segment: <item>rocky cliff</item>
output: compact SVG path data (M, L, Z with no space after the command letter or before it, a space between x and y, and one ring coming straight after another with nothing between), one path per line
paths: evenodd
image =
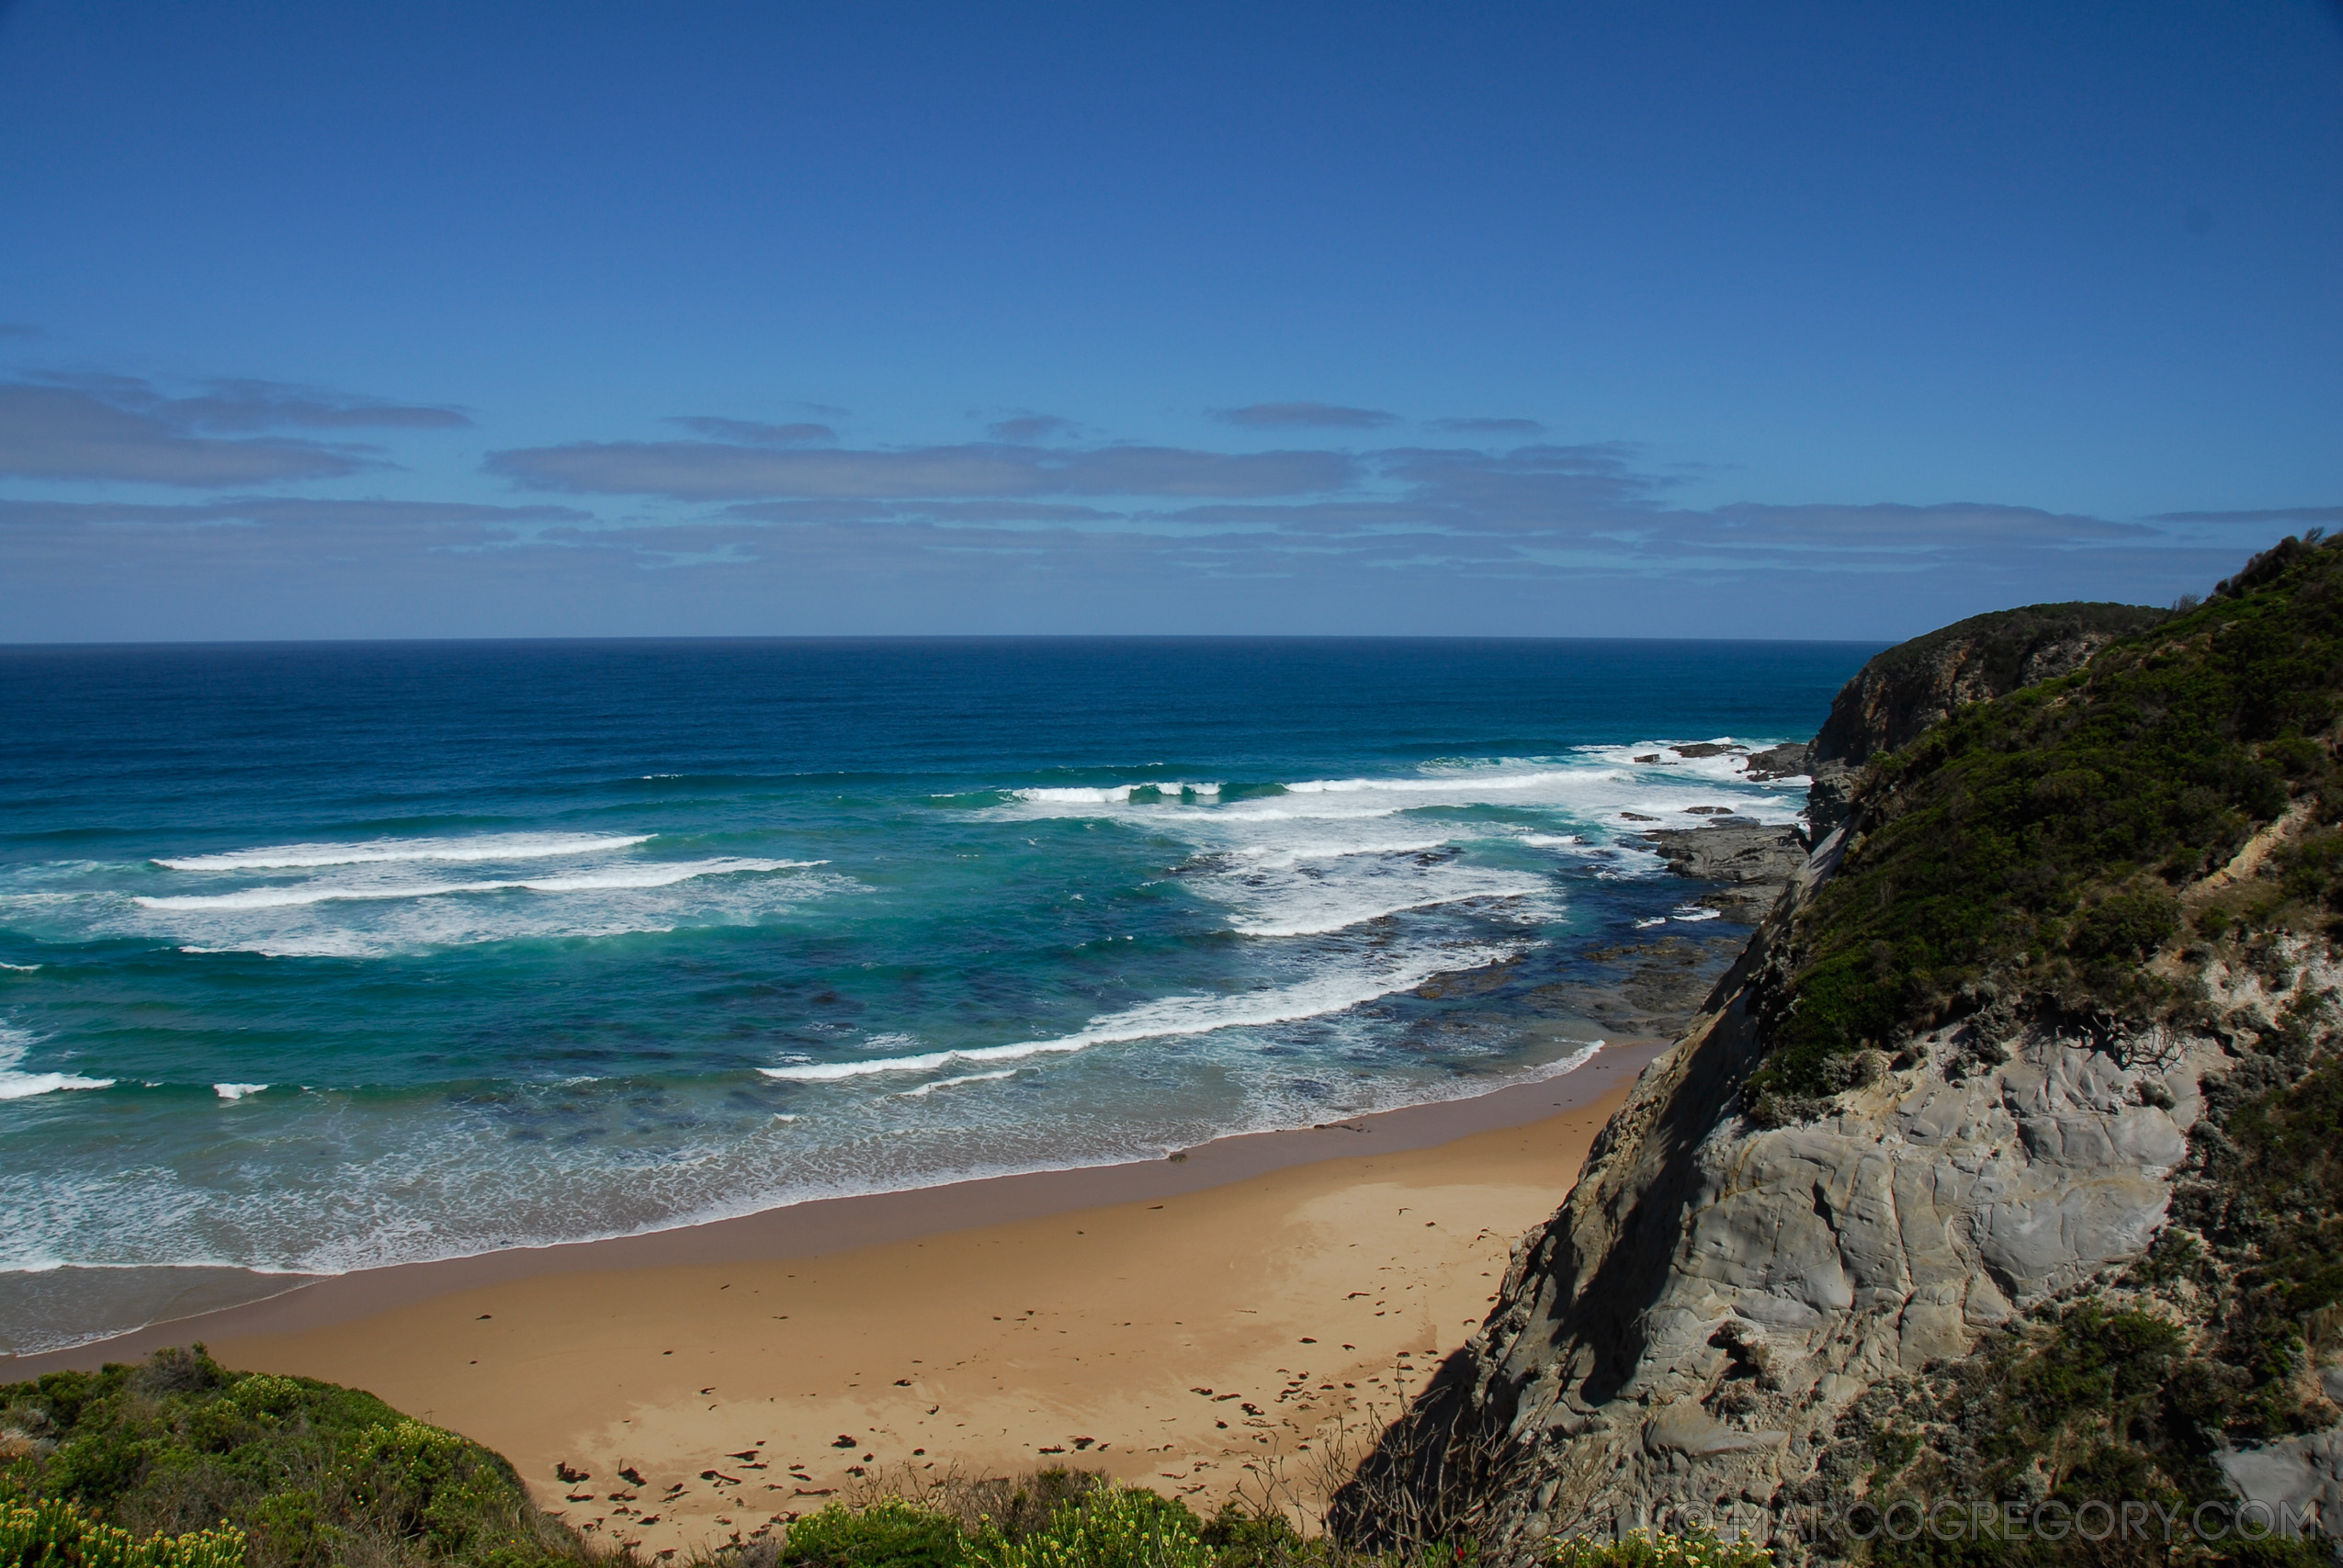
M1673 1521L1771 1537L1821 1557L1915 1555L1828 1528L1853 1502L2343 1495L2343 1069L2333 1058L2343 885L2343 797L2333 752L2343 693L2343 551L2289 540L2193 611L2174 617L2087 605L1979 618L1881 656L1842 694L1816 750L1873 765L1686 1035L1643 1076L1557 1214L1522 1241L1488 1320L1384 1439L1338 1507L1337 1527L1365 1540L1468 1533L1499 1562L1526 1562L1548 1537Z
M2073 603L2033 606L1977 615L1886 650L1867 663L1839 694L1805 761L1813 782L1808 816L1817 842L1845 819L1852 787L1871 757L1897 750L1964 705L1988 699L2069 673L2118 637L2137 633L2167 617L2165 612L2119 604Z

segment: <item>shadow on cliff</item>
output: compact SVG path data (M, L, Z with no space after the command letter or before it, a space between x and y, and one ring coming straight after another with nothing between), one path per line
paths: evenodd
M1697 1186L1695 1151L1728 1112L1760 1055L1757 1007L1770 976L1767 961L1789 910L1786 899L1712 991L1702 1010L1711 1020L1652 1069L1673 1080L1629 1101L1596 1138L1579 1181L1558 1212L1526 1239L1477 1340L1453 1352L1336 1495L1327 1518L1331 1533L1353 1546L1389 1551L1479 1538L1488 1509L1509 1490L1516 1472L1541 1441L1568 1440L1579 1413L1616 1397L1633 1376L1645 1348L1644 1316L1665 1287Z

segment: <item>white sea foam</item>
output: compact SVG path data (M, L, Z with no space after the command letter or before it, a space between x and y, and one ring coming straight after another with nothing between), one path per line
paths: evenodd
M43 966L38 964L22 964L7 963L0 963L0 969L24 973L35 972Z
M1674 748L1693 742L1647 740L1622 746L1592 746L1575 749L1582 755L1610 765L1638 768L1651 782L1655 770L1665 769L1687 784L1699 778L1747 786L1751 781L1746 780L1749 752L1766 749L1779 742L1766 739L1724 736L1708 738L1707 744L1747 748L1705 757L1691 758L1681 757ZM1802 795L1807 781L1803 774L1762 781L1768 789L1783 789ZM1658 756L1660 761L1637 763L1637 757Z
M1421 832L1431 822L1409 820L1410 834L1385 825L1335 837L1322 820L1288 828L1252 822L1239 829L1251 840L1208 860L1217 874L1188 882L1194 892L1231 909L1230 931L1251 937L1285 938L1323 935L1412 911L1474 902L1545 897L1557 890L1549 877L1521 870L1476 864L1469 855L1449 850L1454 840L1484 837L1488 829L1461 823L1457 834L1435 837Z
M26 1073L0 1067L0 1101L30 1098L60 1090L101 1089L112 1087L117 1080L110 1078L94 1078L72 1073Z
M216 1083L212 1086L219 1099L230 1101L239 1100L250 1095L258 1093L269 1088L267 1083Z
M1671 918L1680 922L1692 923L1712 920L1722 918L1722 911L1711 908L1693 910L1681 910L1673 913Z
M36 1039L27 1031L0 1024L0 1101L26 1099L62 1090L107 1089L117 1080L94 1078L74 1073L18 1071L18 1066Z
M1247 806L1236 808L1225 808L1218 815L1219 819L1230 823L1259 822L1360 820L1390 817L1407 808L1404 805L1394 804L1379 807L1298 809L1269 806Z
M1389 893L1378 901L1368 889L1364 897L1348 890L1331 890L1307 902L1317 907L1286 912L1277 917L1235 919L1230 929L1241 935L1267 938L1285 938L1325 934L1406 912L1463 902L1542 897L1552 890L1544 882L1516 882L1511 885L1474 886L1427 893L1411 898L1401 893L1394 903Z
M612 852L645 842L655 835L510 833L440 839L378 840L348 843L303 843L187 857L156 858L153 863L168 869L185 871L221 871L286 869L405 861L489 862Z
M294 907L332 901L404 899L518 890L545 894L662 887L701 876L810 868L825 862L727 858L697 862L651 863L563 876L465 883L356 885L311 884L249 888L216 895L137 896L132 901L146 908L160 910L233 910Z
M1223 996L1172 996L1098 1018L1080 1032L1055 1039L954 1049L873 1060L761 1067L757 1071L773 1078L801 1081L828 1081L877 1073L930 1071L958 1062L992 1062L1075 1052L1102 1044L1205 1034L1232 1028L1270 1026L1341 1012L1381 997L1413 988L1443 971L1481 967L1509 956L1515 950L1484 947L1411 955L1401 966L1340 971L1285 987Z
M1583 847L1586 842L1581 836L1575 834L1562 834L1558 835L1532 833L1524 835L1522 841L1530 846L1541 848L1562 848Z
M126 933L167 939L183 953L252 953L265 957L366 959L515 941L593 940L759 924L826 899L866 893L867 886L821 868L778 874L702 875L651 887L612 887L541 897L518 892L482 897L379 898L253 908L141 908L116 897L109 899Z
M1522 773L1465 772L1444 773L1424 777L1376 779L1362 778L1292 782L1283 786L1288 795L1370 793L1441 794L1472 796L1491 791L1506 793L1545 790L1559 785L1577 786L1613 782L1622 776L1611 770L1540 771Z
M1180 823L1182 831L1211 832L1245 824L1363 820L1411 813L1410 822L1421 826L1425 810L1477 807L1564 810L1583 820L1600 821L1626 810L1669 821L1692 804L1721 804L1766 822L1794 821L1803 802L1777 791L1756 793L1739 777L1737 753L1692 760L1668 771L1634 763L1628 748L1590 748L1583 763L1549 759L1504 759L1481 766L1427 765L1413 773L1394 776L1307 779L1283 783L1278 794L1229 801L1222 794L1201 795L1196 785L1130 784L1099 787L1043 787L1012 790L1004 810L1030 815L1094 817L1144 816L1150 823ZM1212 806L1207 811L1176 811L1181 804ZM1151 787L1160 794L1154 799L1134 794Z
M1446 838L1413 838L1397 840L1309 840L1283 844L1250 844L1239 846L1230 852L1253 864L1269 869L1289 869L1306 861L1347 859L1354 856L1421 854L1443 849L1451 841Z
M1168 802L1186 795L1217 798L1223 787L1218 782L1141 781L1112 786L1058 786L1023 788L1007 792L1022 801L1045 804L1129 804L1135 793L1152 791Z
M979 1082L1002 1080L1013 1077L1023 1069L1012 1067L987 1072L970 1074L935 1080L900 1092L902 1098L923 1098L937 1090Z

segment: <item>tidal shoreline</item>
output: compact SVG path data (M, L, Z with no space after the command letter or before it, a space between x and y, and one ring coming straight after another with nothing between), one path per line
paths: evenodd
M1624 1089L1668 1042L1644 1039L1604 1043L1586 1064L1568 1073L1472 1096L1348 1118L1308 1128L1231 1135L1162 1159L979 1179L894 1192L814 1200L733 1218L628 1236L526 1247L325 1276L272 1275L226 1269L153 1269L153 1276L185 1275L176 1300L202 1305L126 1332L53 1350L0 1357L0 1382L135 1358L161 1346L298 1333L354 1321L447 1294L548 1275L806 1258L1106 1206L1183 1196L1322 1160L1419 1150L1545 1120ZM69 1271L29 1277L39 1282Z
M1089 1176L1091 1184L1010 1195L1032 1216L1005 1220L1006 1201L981 1205L979 1224L830 1251L613 1266L610 1247L577 1248L583 1267L466 1284L459 1270L434 1269L431 1294L357 1315L266 1333L249 1321L300 1305L298 1295L200 1328L222 1365L368 1389L401 1410L472 1438L509 1459L539 1503L595 1540L681 1556L763 1536L834 1500L916 1492L926 1482L1075 1466L1178 1496L1206 1516L1231 1498L1314 1518L1367 1444L1484 1324L1519 1238L1554 1213L1651 1049L1646 1045L1544 1084L1351 1132L1352 1122ZM1519 1123L1450 1136L1477 1118Z

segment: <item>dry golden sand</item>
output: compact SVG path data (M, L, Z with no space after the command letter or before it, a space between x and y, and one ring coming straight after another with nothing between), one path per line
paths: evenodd
M1203 1511L1278 1472L1308 1492L1328 1458L1357 1444L1483 1319L1518 1235L1554 1211L1624 1087L1545 1120L1421 1149L1295 1166L1204 1190L962 1230L821 1256L541 1274L458 1290L345 1322L212 1340L223 1363L351 1383L507 1454L545 1505L600 1537L683 1551L754 1533L880 1472L1001 1474L1071 1463L1184 1495ZM592 1480L563 1486L557 1465L585 1471Z

